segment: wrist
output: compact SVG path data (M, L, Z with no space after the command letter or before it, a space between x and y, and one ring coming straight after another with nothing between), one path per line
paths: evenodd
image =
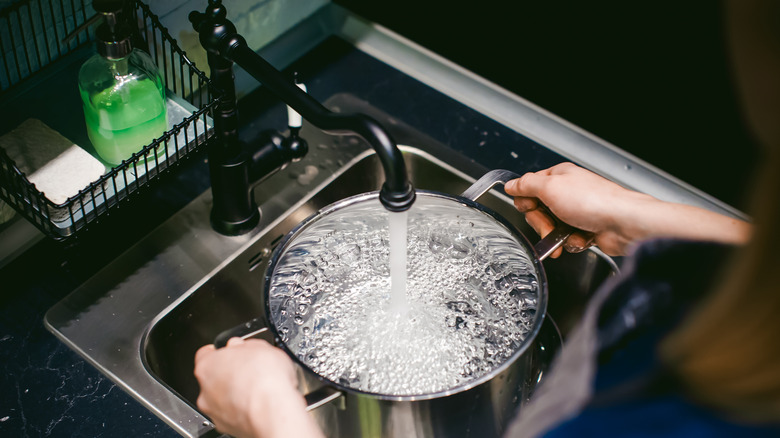
M322 433L314 420L306 410L306 403L304 397L295 389L283 388L269 397L267 391L264 397L256 397L259 401L254 403L250 412L260 412L260 414L252 415L250 421L254 432L254 436L266 438L288 437L292 436L310 438L322 437ZM265 411L255 411L260 408Z
M629 191L629 193L622 202L615 206L615 212L612 218L612 230L625 247L637 242L643 241L652 238L658 230L658 222L655 214L664 202L644 193Z

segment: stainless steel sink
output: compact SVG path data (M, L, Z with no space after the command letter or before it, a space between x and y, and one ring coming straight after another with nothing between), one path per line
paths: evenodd
M381 165L373 153L366 152L345 167L335 179L264 232L251 246L177 303L162 312L152 324L142 345L143 360L150 373L194 407L199 389L193 375L193 357L198 347L212 342L219 333L262 314L262 282L270 253L283 236L304 218L332 202L365 191L378 189L382 181ZM616 269L610 259L595 251L544 263L550 275L551 311L555 320L570 321L576 319L580 304L604 278ZM473 182L473 178L419 149L406 147L404 154L414 187L457 194L463 191ZM527 233L532 233L506 196L490 193L478 200L521 227Z
M260 226L247 236L224 237L211 230L208 221L211 194L206 192L46 313L45 323L53 333L184 436L209 436L216 433L211 423L195 407L198 388L192 373L194 352L201 346L211 342L222 331L262 314L262 277L271 251L284 234L320 208L350 195L378 189L383 179L379 161L365 143L355 137L333 137L305 127L303 133L311 144L311 152L305 159L282 170L257 186L255 196L263 214ZM605 278L617 270L613 261L595 249L545 262L550 288L549 313L559 325L564 335L578 318L584 301ZM412 183L416 187L458 195L487 170L452 151L427 143L418 147L402 147ZM508 219L534 240L535 235L512 205L510 198L494 190L479 200Z

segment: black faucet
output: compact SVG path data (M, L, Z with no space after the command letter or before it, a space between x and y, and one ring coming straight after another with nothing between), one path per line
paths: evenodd
M335 134L352 133L360 135L375 149L386 176L378 196L383 206L390 211L404 211L410 208L415 199L415 192L409 181L403 157L395 142L386 130L375 120L363 114L338 114L327 109L251 49L232 23L226 18L227 12L220 0L210 0L204 13L192 11L188 17L207 52L212 82L221 94L214 115L215 141L208 145L208 154L214 203L211 212L212 227L220 233L230 235L243 234L253 229L259 222L259 212L252 193L253 182L293 160L301 158L307 151L305 141L271 141L254 151L238 139L237 104L232 66L236 63L310 123L324 131Z

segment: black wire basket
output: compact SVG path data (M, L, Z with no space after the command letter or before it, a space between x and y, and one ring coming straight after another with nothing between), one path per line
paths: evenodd
M198 70L146 4L136 0L127 0L127 5L137 23L136 46L147 51L160 69L168 94L168 112L169 130L116 167L110 168L100 177L62 203L53 202L31 182L23 167L0 146L0 198L49 237L60 240L73 236L116 209L130 204L133 197L165 174L174 170L184 159L203 146L212 135L212 111L218 101L206 74ZM90 152L75 77L80 64L94 53L94 30L87 25L94 14L90 0L23 0L0 11L0 112L0 135L7 133L26 118L39 118ZM65 35L76 35L66 40Z

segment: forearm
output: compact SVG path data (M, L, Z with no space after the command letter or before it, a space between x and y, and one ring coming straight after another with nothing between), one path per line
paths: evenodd
M752 226L747 222L710 211L705 209L692 206L661 201L651 198L640 201L632 210L629 217L625 222L625 234L637 241L655 238L674 238L717 242L733 244L743 244L750 238Z

